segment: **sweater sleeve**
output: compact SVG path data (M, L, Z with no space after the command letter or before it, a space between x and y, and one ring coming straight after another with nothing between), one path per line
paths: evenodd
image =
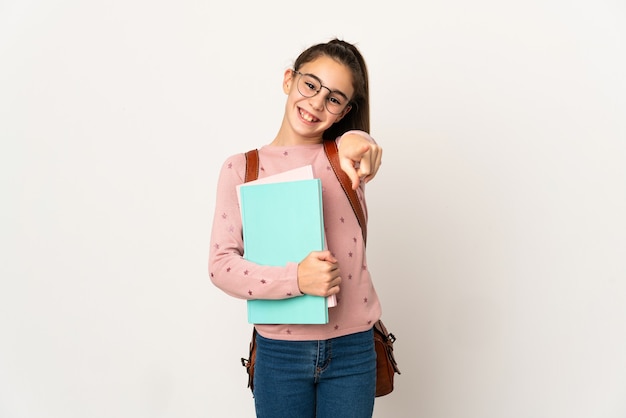
M300 295L297 280L297 263L290 263L283 267L258 265L243 258L242 224L236 186L243 183L245 167L245 157L242 153L227 158L220 171L216 195L216 201L211 236L209 255L209 275L214 285L229 295L244 299L282 299Z

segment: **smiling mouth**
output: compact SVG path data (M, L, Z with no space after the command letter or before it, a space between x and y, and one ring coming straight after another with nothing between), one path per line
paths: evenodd
M305 120L308 122L317 122L320 120L311 114L300 108L298 108L300 116Z

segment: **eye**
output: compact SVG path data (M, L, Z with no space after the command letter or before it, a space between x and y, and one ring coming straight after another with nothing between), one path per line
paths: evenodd
M331 95L328 97L328 101L333 104L339 106L341 106L343 102L343 99L339 96L335 95Z
M313 82L309 80L305 80L304 83L309 90L313 91L317 91L318 89L316 83Z

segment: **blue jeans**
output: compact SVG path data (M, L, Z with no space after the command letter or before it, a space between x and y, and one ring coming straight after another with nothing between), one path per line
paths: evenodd
M374 405L376 378L376 355L373 339L373 331L371 330L328 340L314 341L285 341L265 338L257 334L257 348L254 375L254 395L257 418L372 418Z

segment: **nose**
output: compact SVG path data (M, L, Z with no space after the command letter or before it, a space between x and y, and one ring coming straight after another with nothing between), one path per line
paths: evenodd
M326 99L324 95L318 93L314 96L308 99L312 108L316 110L321 111L324 109L324 103Z
M309 98L310 103L313 108L319 111L323 111L327 97L331 92L331 90L324 86L322 86L318 92L313 96ZM324 89L328 90L328 93L322 90Z

